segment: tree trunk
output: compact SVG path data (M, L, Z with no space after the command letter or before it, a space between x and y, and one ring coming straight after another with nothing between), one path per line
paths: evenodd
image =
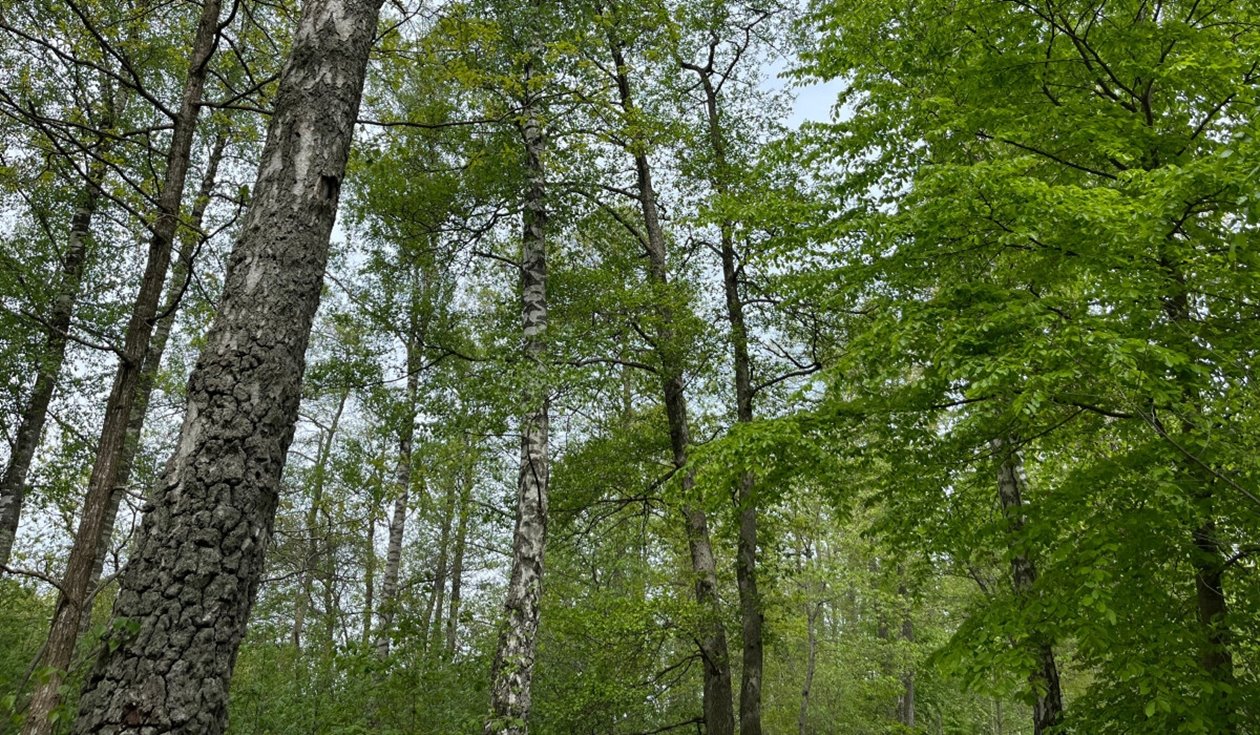
M411 328L406 338L406 365L408 369L403 422L399 432L399 448L395 479L397 493L389 526L387 553L381 592L379 625L376 635L376 652L379 659L387 658L390 652L393 620L396 609L401 563L401 556L411 485L413 481L413 449L416 399L418 394L419 366L419 347L413 314Z
M451 568L451 588L450 607L445 630L445 647L447 658L453 657L456 649L458 624L461 601L461 591L469 516L469 506L474 478L473 463L470 458L468 471L462 484L458 510L459 514L455 540L454 555Z
M1033 635L1032 640L1038 663L1037 669L1029 674L1028 681L1036 697L1033 708L1034 734L1039 735L1049 732L1061 719L1063 709L1058 668L1054 656L1052 642L1039 635ZM1009 537L1016 545L1022 539L1025 522L1023 511L1023 492L1026 485L1022 462L1017 451L1010 450L1003 458L998 470L998 492L1001 508L1007 523ZM1017 597L1024 598L1031 594L1037 577L1035 564L1027 554L1021 551L1012 556L1011 563L1014 590ZM1005 442L993 440L994 451L1001 451Z
M219 311L188 385L188 407L170 468L144 519L141 534L125 572L113 614L112 635L84 686L73 733L162 733L172 735L217 735L225 728L228 683L260 579L278 500L280 478L296 421L307 341L319 298L331 232L381 0L313 0L304 6L289 60L282 73L252 202L231 256Z
M809 702L816 666L817 640L817 632L818 618L822 608L822 603L817 603L807 606L807 656L805 677L798 720L798 735L808 735L808 712Z
M306 516L307 548L301 575L300 592L295 611L294 626L292 633L292 642L295 648L300 649L306 613L311 601L314 573L322 558L319 536L317 529L319 513L323 504L323 493L327 469L333 443L349 393L348 389L341 394L331 422L321 437L314 470L311 500L311 504Z
M898 703L898 722L911 730L915 727L915 679L913 667L907 666L902 675L903 691ZM914 643L914 628L910 613L910 601L908 588L903 578L898 587L898 595L905 606L902 612L901 639L904 643ZM905 573L899 570L899 574Z
M491 715L484 726L485 735L526 735L532 701L531 688L539 615L547 524L549 471L549 398L542 373L545 353L547 320L546 173L544 166L545 135L531 84L540 55L531 49L531 58L524 64L523 85L525 92L520 130L525 151L528 181L524 197L521 264L522 332L522 351L533 372L524 390L524 412L520 420L521 442L512 566L504 605L504 615L492 668Z
M368 646L373 640L372 636L373 632L372 625L374 610L374 596L375 574L377 559L375 548L376 520L375 513L375 507L370 506L368 512L366 547L364 566L364 609L362 619L362 636L361 640L364 647Z
M60 701L61 683L72 658L89 595L90 585L111 496L116 492L120 463L127 440L127 431L169 263L173 241L180 223L180 212L195 129L209 64L216 47L221 0L206 0L197 26L179 108L175 116L163 185L157 200L158 212L152 227L145 269L124 337L122 354L105 410L105 418L78 528L62 580L43 661L50 673L32 695L22 735L47 735L53 730L50 717Z
M1191 558L1194 575L1199 665L1216 686L1215 691L1207 696L1212 727L1222 732L1230 731L1234 717L1231 693L1236 687L1227 616L1227 598L1224 590L1225 550L1217 533L1213 485L1217 481L1206 467L1188 459L1179 459L1180 470L1187 475L1193 488L1191 498L1194 517L1190 524ZM1180 342L1175 346L1192 355L1201 350L1191 337L1193 322L1184 267L1166 252L1161 254L1160 264L1168 280L1169 290L1163 299L1162 308L1166 317L1177 328ZM1184 367L1178 377L1182 383L1182 400L1194 408L1175 412L1180 416L1180 430L1183 436L1193 437L1202 409L1202 399L1193 382L1196 377ZM1169 439L1168 431L1151 407L1150 422L1162 438Z
M441 525L432 594L430 598L430 611L426 612L426 630L424 645L425 651L432 652L442 633L442 620L445 609L445 594L450 556L451 535L457 497L459 493L459 480L455 479L448 486L442 514Z
M117 513L138 452L155 382L182 298L192 271L196 250L202 242L201 227L217 178L217 173L227 142L226 135L220 135L214 143L189 219L189 229L184 232L177 259L167 286L165 298L145 356L127 429L127 437L118 462L117 483L107 504L89 586L93 589L100 580L106 557L110 550ZM91 605L84 607L82 629L86 629L91 613Z
M699 644L704 666L704 717L708 735L734 735L733 701L728 648L717 592L716 564L711 544L704 509L689 504L683 508L693 573L695 577L695 594L704 618ZM690 499L694 494L694 474L687 466L690 440L681 352L674 336L672 308L661 302L656 309L662 327L658 336L664 398L674 464L681 478L683 496ZM641 146L635 146L634 153L637 192L645 228L650 282L663 291L668 285L666 244L647 156ZM609 39L620 103L624 114L631 118L636 113L622 43L611 33Z
M0 567L9 564L25 497L27 477L46 422L48 410L64 361L73 312L79 294L87 258L91 222L99 204L101 184L105 175L105 167L97 162L92 166L71 222L67 246L61 258L61 276L56 295L47 318L45 344L36 366L36 379L30 396L22 412L8 464L0 481Z

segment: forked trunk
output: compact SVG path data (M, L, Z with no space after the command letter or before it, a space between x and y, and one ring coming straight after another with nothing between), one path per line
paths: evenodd
M220 308L187 387L187 411L169 469L144 519L141 533L123 576L113 614L110 638L85 684L73 733L162 733L166 735L217 735L225 728L228 683L260 579L278 500L280 479L297 416L306 347L320 295L329 242L381 0L313 0L304 6L289 60L282 72L252 201L230 259Z
M709 735L733 735L735 729L729 655L717 592L716 563L712 549L705 511L689 501L683 509L697 602L701 610L702 622L698 639L703 666L703 706L706 729ZM662 325L658 335L663 393L674 466L680 475L683 496L690 499L695 493L694 472L687 466L690 441L681 351L675 334L673 309L666 303L656 305L656 315ZM637 193L643 219L649 268L649 279L655 288L663 290L669 285L666 244L647 156L641 146L634 149ZM609 40L620 104L625 115L632 118L636 112L622 43L610 32Z

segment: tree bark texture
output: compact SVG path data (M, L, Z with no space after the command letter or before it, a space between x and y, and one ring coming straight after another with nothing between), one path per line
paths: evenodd
M46 422L48 411L64 362L73 313L81 286L85 268L92 220L99 204L101 184L105 174L105 166L98 164L92 166L71 222L67 245L60 262L61 276L51 310L47 316L45 344L36 366L36 378L30 395L22 412L8 464L0 481L0 566L6 566L10 560L25 498L27 478Z
M107 504L89 586L93 589L101 578L105 560L110 550L118 509L141 445L142 435L154 386L179 307L182 301L197 249L202 242L201 226L216 183L218 170L227 142L226 136L221 135L216 140L209 155L201 183L189 217L189 228L183 233L177 258L143 363L127 428L127 437L118 462L117 483ZM90 619L91 605L83 609L84 628Z
M205 0L197 26L178 111L175 115L162 187L157 200L157 216L152 226L145 268L125 333L123 350L105 410L105 417L80 519L59 594L42 663L50 672L31 697L22 735L47 735L53 730L50 716L60 702L60 689L64 674L70 665L87 603L99 546L112 496L116 493L122 456L127 442L128 429L170 259L173 241L180 224L180 212L198 114L210 63L217 45L221 0Z
M73 733L216 735L225 728L228 683L260 578L276 511L281 474L296 422L306 346L319 298L331 233L381 0L313 0L305 4L278 88L252 202L231 255L221 305L188 385L188 407L169 469L146 515L115 604L111 634L84 686Z
M704 619L699 639L704 675L703 707L706 728L708 735L733 735L735 728L729 654L717 591L716 565L704 510L689 503L683 508L695 587L695 595ZM683 497L692 498L695 490L694 473L687 467L690 439L681 351L674 334L674 315L671 307L662 301L657 307L657 316L662 327L658 336L663 391L674 464L681 477ZM642 147L638 145L634 151L637 192L643 219L651 284L664 291L668 284L667 250L648 158ZM624 114L632 117L636 112L623 45L613 34L609 39L620 105Z
M532 700L531 689L542 588L547 523L549 471L549 397L542 378L548 316L546 234L548 217L546 202L545 135L530 83L535 73L536 56L525 63L523 87L526 91L520 128L525 152L528 179L524 196L521 269L522 325L522 350L532 370L524 392L525 410L520 420L521 444L512 565L504 605L504 615L492 668L491 715L484 726L485 735L526 735Z
M1039 635L1034 635L1031 644L1035 650L1037 666L1027 677L1036 697L1033 707L1034 733L1038 735L1049 732L1061 719L1063 707L1058 668L1055 660L1052 642ZM1023 497L1026 484L1022 461L1017 451L1009 450L1002 459L998 472L998 493L1001 509L1007 523L1008 533L1013 543L1018 543L1022 536L1026 521L1023 512ZM1032 594L1037 575L1035 564L1028 554L1022 551L1012 555L1011 564L1014 593L1022 599ZM1001 440L993 440L994 449L1000 451L1005 443Z

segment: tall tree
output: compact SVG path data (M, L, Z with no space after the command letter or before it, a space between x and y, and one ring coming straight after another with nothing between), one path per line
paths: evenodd
M231 258L220 309L188 386L188 405L177 448L152 507L147 512L113 612L112 637L86 681L73 732L86 733L151 728L172 733L219 733L226 724L227 685L259 582L277 503L280 477L296 420L306 345L319 298L328 247L381 2L377 0L313 0L305 4L279 86L251 204Z
M655 314L659 327L655 337L659 352L660 372L674 468L679 475L686 504L683 509L697 602L701 611L701 630L699 640L704 676L704 720L709 733L727 735L735 731L729 652L717 591L717 567L709 532L707 515L702 505L697 504L694 469L687 465L691 441L682 350L684 346L679 344L675 307L669 300L669 266L666 240L644 139L637 139L630 146L635 168L635 189L643 225L642 243L647 254L649 282L659 295ZM633 126L639 113L634 100L630 69L625 53L625 43L614 26L607 35L620 112Z
M522 72L521 114L518 125L524 151L526 184L523 198L520 273L522 351L528 367L520 423L520 460L516 491L516 505L512 563L504 605L505 614L492 671L491 715L484 728L486 735L526 735L532 700L531 688L536 652L547 523L550 470L549 441L549 396L544 367L547 350L547 172L545 166L546 138L537 81L543 59L541 42L531 38Z

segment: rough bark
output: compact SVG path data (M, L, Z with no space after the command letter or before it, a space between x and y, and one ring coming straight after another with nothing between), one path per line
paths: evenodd
M105 176L105 166L98 164L91 169L70 224L68 242L60 263L60 283L45 325L45 344L36 366L36 377L31 393L22 411L9 462L0 481L0 566L6 566L10 560L25 498L27 477L46 422L49 406L63 366L73 313L83 279L92 220L99 204L100 194L99 188Z
M395 474L396 497L388 530L387 552L379 606L380 618L376 635L376 653L381 660L389 656L392 640L393 617L396 611L401 565L401 556L411 487L414 478L412 469L415 415L415 405L418 392L420 349L413 316L412 327L406 337L406 363L408 372L406 388L404 396L403 421L399 431L398 456Z
M50 673L32 695L22 735L48 735L52 730L51 715L59 703L62 678L70 664L89 598L90 585L111 496L116 492L121 460L127 440L127 431L171 256L173 241L180 224L180 212L198 113L211 58L216 48L221 0L205 0L197 27L179 106L174 119L164 178L157 200L157 215L152 225L145 269L126 329L121 358L107 402L103 424L81 516L62 582L42 663Z
M73 733L216 735L225 728L228 682L260 579L277 505L280 478L296 421L307 341L319 299L331 231L381 0L313 0L304 6L289 59L282 73L252 202L231 255L220 308L188 385L188 407L168 472L146 513L139 538L122 579L109 640L85 684Z
M547 230L545 148L544 130L531 85L535 72L536 57L527 61L523 73L525 96L520 130L525 151L528 180L524 197L521 265L522 349L527 362L535 371L524 388L524 412L520 420L521 444L513 550L513 561L504 604L504 615L492 670L491 715L483 728L486 735L526 735L532 700L531 689L542 588L547 521L549 470L549 397L541 379L548 319L546 234Z
M704 510L690 502L683 508L695 587L695 595L703 617L703 626L698 640L703 661L704 681L703 707L706 729L709 735L732 735L735 730L729 657L725 628L721 621L717 587L716 565ZM695 492L694 473L687 467L690 439L681 351L674 334L674 314L667 302L657 304L656 315L662 326L658 335L663 393L674 465L681 479L683 497L692 498ZM636 188L643 220L651 284L663 292L668 286L667 249L648 157L641 145L633 148L636 176ZM620 106L629 118L636 113L623 44L611 33L609 39Z
M1027 677L1036 698L1033 707L1034 733L1038 735L1049 732L1061 719L1063 707L1059 675L1051 641L1042 636L1034 635L1031 641L1038 666ZM1016 451L1008 451L1002 459L998 472L998 495L1001 508L1007 523L1007 531L1013 543L1018 544L1022 537L1025 523L1023 508L1023 496L1026 483L1021 459ZM1038 575L1035 564L1025 551L1014 553L1011 559L1013 586L1016 595L1024 599L1031 594ZM993 443L995 451L1002 451L1004 441L996 439Z
M118 464L117 475L118 481L107 503L89 585L92 589L100 580L106 557L110 550L117 513L137 455L156 379L193 264L196 251L202 240L201 226L217 179L218 168L227 144L227 137L220 134L212 147L198 192L189 216L189 228L185 230L153 333L143 363L127 428L127 435ZM91 607L86 605L83 611L83 629L90 619Z
M333 443L349 393L345 391L341 393L333 416L328 426L322 433L317 455L312 482L311 501L306 517L307 547L301 574L300 591L295 610L294 623L291 639L294 647L300 649L306 613L310 605L315 571L320 566L325 550L321 548L318 528L318 519L323 503L325 480Z

